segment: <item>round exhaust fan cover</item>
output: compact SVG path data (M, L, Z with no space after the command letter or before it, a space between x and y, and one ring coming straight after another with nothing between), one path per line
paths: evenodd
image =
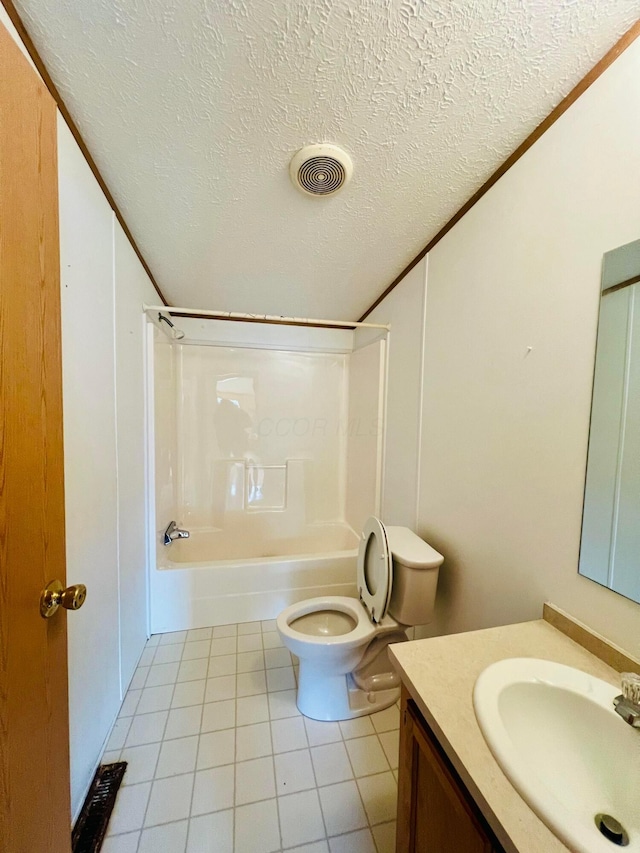
M301 191L308 195L319 196L326 196L336 193L348 183L352 175L353 165L350 156L343 150L335 145L327 144L313 144L300 149L293 157L290 166L290 174L293 184Z

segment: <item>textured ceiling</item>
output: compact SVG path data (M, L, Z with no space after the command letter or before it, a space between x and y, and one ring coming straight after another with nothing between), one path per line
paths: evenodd
M15 4L161 287L172 304L224 310L357 318L421 248L640 15L640 0L256 0L20 0ZM354 160L354 178L342 193L326 199L307 198L293 188L288 177L289 158L303 144L324 141L341 144Z

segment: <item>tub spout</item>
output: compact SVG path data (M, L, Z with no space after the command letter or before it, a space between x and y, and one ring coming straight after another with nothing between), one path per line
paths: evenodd
M164 532L163 543L165 546L169 546L175 539L184 539L189 538L190 535L189 530L178 528L176 521L171 521Z

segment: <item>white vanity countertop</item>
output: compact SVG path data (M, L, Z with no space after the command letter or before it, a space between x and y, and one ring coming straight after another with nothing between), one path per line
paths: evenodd
M572 666L618 686L620 674L544 620L528 622L471 632L390 645L390 655L404 683L505 850L520 853L560 853L569 849L542 823L509 782L494 759L478 726L473 708L472 691L478 675L491 663L510 657L538 657Z

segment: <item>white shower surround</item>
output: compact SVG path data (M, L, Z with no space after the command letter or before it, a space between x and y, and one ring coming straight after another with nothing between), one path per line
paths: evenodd
M18 9L150 265L170 302L226 310L309 316L359 316L425 244L591 68L638 16L638 0L450 0L316 0L228 0L214 3L191 0L125 2L110 0L15 0ZM346 148L354 160L354 177L342 193L327 199L306 198L291 185L287 169L293 153L308 142L333 142Z
M181 322L191 343L173 343L150 325L149 346L156 366L152 380L156 416L150 446L155 448L155 535L151 546L157 557L150 570L150 626L153 633L272 618L291 603L321 595L354 595L359 530L366 516L380 511L382 431L384 413L385 345L380 339L349 357L354 336L349 332L321 329L280 329L274 334L273 328L186 319ZM225 376L235 363L234 372L251 374L262 395L251 401L242 396L243 408L253 412L253 430L260 434L260 421L274 404L290 416L306 392L306 406L319 406L316 417L337 405L334 419L321 441L308 437L290 458L288 440L256 446L260 454L285 454L284 463L276 466L285 481L283 507L251 507L247 489L253 460L239 457L221 458L221 437L213 428L220 385L211 378ZM190 538L163 545L163 529L171 519L190 530ZM275 365L274 385L265 392L267 373L251 373L266 363ZM291 367L304 371L303 382L290 373ZM229 347L229 334L236 335L235 347Z

